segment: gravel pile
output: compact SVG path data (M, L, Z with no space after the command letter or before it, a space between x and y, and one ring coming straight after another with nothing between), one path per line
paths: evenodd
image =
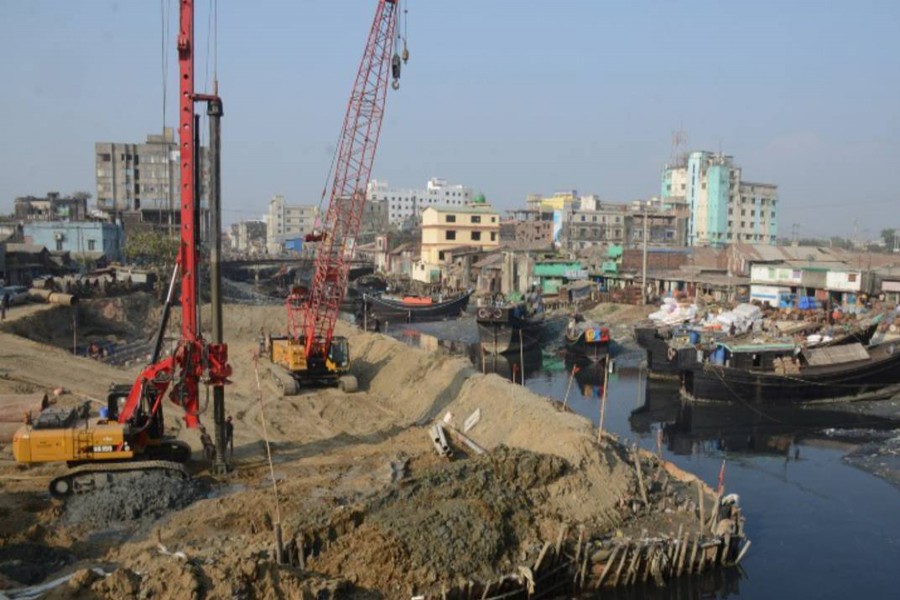
M150 471L134 477L118 480L114 485L88 493L74 495L66 501L64 521L67 525L87 525L98 528L106 528L129 523L138 525L154 521L171 511L182 509L206 495L207 489L196 480L173 477L158 471Z

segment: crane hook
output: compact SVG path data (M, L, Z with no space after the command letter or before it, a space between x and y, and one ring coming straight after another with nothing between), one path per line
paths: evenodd
M409 52L406 46L405 42L404 41L404 46L402 52L402 60L405 65L408 62L409 58Z
M399 55L395 53L392 58L391 64L392 70L393 81L392 82L392 88L395 90L399 89L399 82L401 71L401 59Z

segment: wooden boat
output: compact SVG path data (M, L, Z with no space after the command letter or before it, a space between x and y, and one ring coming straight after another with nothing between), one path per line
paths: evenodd
M585 320L577 316L570 320L565 333L566 349L567 353L578 355L597 360L607 355L609 351L610 337L609 328L592 320Z
M893 342L867 348L859 343L801 349L789 344L760 346L755 344L734 346L723 343L718 346L711 359L684 369L681 376L681 395L688 400L698 402L737 402L749 404L789 405L879 399L891 396L900 390L900 347Z
M734 342L747 338L747 336L732 338L724 332L713 330L705 331L687 326L668 326L640 325L635 327L634 332L637 344L646 350L648 372L651 377L666 379L678 379L682 370L695 366L698 362L698 348L730 340ZM826 328L827 335L810 343L810 347L823 347L859 343L867 346L875 334L881 319L880 315L857 328L841 330ZM777 340L772 359L780 356L781 351L777 348ZM768 352L761 347L757 347L756 353L762 355ZM791 349L796 344L790 343Z
M544 312L531 312L526 302L517 302L498 306L478 307L476 314L476 321L478 329L480 345L483 351L489 354L526 351L539 345L540 329L544 321Z
M458 296L447 300L435 302L432 298L409 297L396 299L378 295L363 294L362 301L362 309L367 312L366 318L380 321L412 323L416 322L435 321L456 318L464 313L468 305L469 299L473 291L469 290Z

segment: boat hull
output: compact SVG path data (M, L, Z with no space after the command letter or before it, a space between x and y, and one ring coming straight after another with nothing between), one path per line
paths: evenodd
M681 376L681 394L685 399L695 402L736 402L753 405L795 405L879 399L889 397L900 391L900 346L896 347L891 343L869 349L870 359L843 364L808 367L797 373L781 374L699 363L683 370Z
M540 329L543 323L543 315L527 317L523 315L524 310L520 307L479 307L476 320L479 336L479 341L482 351L489 354L499 354L526 351L538 347L540 340Z
M407 323L435 321L456 318L460 316L465 312L472 292L468 292L458 297L442 302L430 304L409 304L376 296L364 295L364 304L370 317L376 318L382 321Z

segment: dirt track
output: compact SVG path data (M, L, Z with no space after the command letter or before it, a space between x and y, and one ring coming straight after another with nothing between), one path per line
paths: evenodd
M510 572L520 558L556 536L562 525L585 525L589 534L610 530L637 493L633 468L617 443L600 448L590 422L498 377L477 373L466 359L410 348L385 336L350 331L353 366L361 391L350 396L333 389L314 390L283 400L264 382L259 402L254 355L260 330L281 331L285 320L281 307L228 306L225 317L234 383L226 390L227 411L235 417L235 473L225 482L213 482L213 495L156 521L110 537L86 524L62 525L62 510L42 489L59 466L39 466L24 471L11 464L9 449L3 449L0 543L48 546L72 556L68 570L105 561L118 566L114 574L104 579L85 570L57 591L65 597L114 598L150 589L163 597L295 597L340 589L340 597L400 597L464 580ZM32 392L66 387L61 403L104 397L108 383L132 381L138 370L115 368L6 333L0 333L0 363L7 378L0 381L0 391ZM449 412L457 425L478 408L483 416L469 435L492 453L476 459L460 451L450 464L434 453L426 428ZM304 554L307 570L272 563L272 528L279 515L290 555L297 563ZM200 451L198 434L181 428L175 407L167 407L168 428ZM277 508L263 444L263 424L271 442L279 497ZM677 522L657 516L629 526L677 530ZM174 558L159 549L184 552L187 560ZM208 478L202 465L196 465L198 478Z

